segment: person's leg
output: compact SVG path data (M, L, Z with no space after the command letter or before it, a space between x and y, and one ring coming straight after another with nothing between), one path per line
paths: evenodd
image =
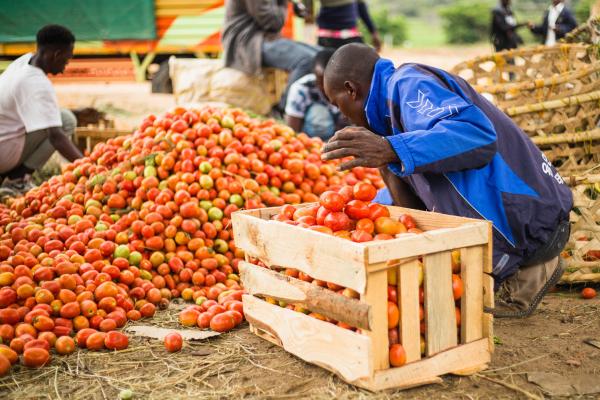
M343 38L338 38L318 37L318 44L323 47L332 48L338 49L344 45L351 43L364 43L364 39L360 36L349 38Z
M510 277L501 285L493 313L495 317L511 317L515 318L526 317L533 313L544 296L560 279L564 271L564 263L560 255L569 238L570 232L569 221L563 221L555 230L545 245L539 248L529 259L524 261L515 274Z
M262 49L262 64L266 67L272 67L285 70L289 72L288 82L286 88L279 105L282 110L285 108L285 102L290 85L303 76L312 72L312 68L314 57L319 49L306 44L286 39L278 39L271 41L264 41Z
M28 136L34 136L28 146L29 138L26 142L23 161L23 165L33 170L37 170L43 167L53 154L55 150L54 146L51 143L47 134L41 135L36 132L27 133ZM61 108L62 131L71 141L74 135L77 123L77 120L74 114L69 110Z
M324 104L315 103L309 107L305 114L304 121L303 131L312 137L319 137L324 141L326 141L334 135L335 131L335 124L334 119L329 110Z

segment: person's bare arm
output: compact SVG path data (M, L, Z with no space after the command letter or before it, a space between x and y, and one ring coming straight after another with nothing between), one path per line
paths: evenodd
M382 167L378 169L389 191L395 206L410 208L412 209L425 210L426 208L422 201L416 196L410 186L392 172L386 167Z
M80 150L76 147L62 131L61 127L54 127L52 128L48 128L48 134L50 142L55 149L64 157L69 161L72 162L79 158L84 157Z
M285 117L285 123L297 132L301 132L303 126L304 120L303 118L294 117L286 114Z

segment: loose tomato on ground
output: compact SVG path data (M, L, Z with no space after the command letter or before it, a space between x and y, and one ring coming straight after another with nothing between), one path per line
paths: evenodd
M183 344L183 340L181 335L179 333L173 332L168 334L167 334L164 339L164 343L165 347L168 352L177 352L181 350Z

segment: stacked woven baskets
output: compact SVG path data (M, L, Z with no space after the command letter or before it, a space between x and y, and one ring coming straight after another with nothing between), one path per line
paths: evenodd
M574 196L574 208L571 218L572 223L571 238L563 255L567 262L567 270L561 281L566 284L577 283L600 282L600 126L600 56L596 36L600 25L597 20L586 23L585 33L578 32L576 38L587 37L590 43L563 43L553 47L534 47L502 52L486 57L482 57L457 65L452 71L471 83L476 89L508 114L542 150L558 169L565 180L572 188Z

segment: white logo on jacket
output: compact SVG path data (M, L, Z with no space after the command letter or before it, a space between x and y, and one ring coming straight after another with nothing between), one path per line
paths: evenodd
M452 105L448 106L440 107L436 107L423 92L419 90L418 93L418 100L414 101L410 101L405 104L410 107L417 110L418 114L424 115L430 118L434 118L443 119L451 117L453 115L458 114L458 107Z

